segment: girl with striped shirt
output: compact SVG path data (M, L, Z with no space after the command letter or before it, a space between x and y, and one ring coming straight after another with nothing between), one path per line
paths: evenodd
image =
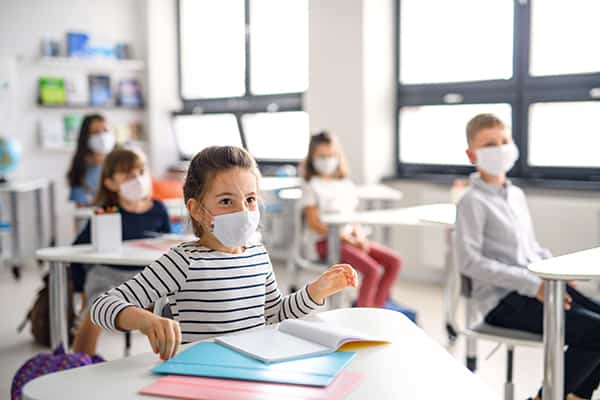
M184 197L198 241L183 243L173 248L130 280L98 297L92 307L91 316L94 323L108 330L139 330L147 336L153 351L163 359L171 358L177 351L179 344L260 327L290 318L301 318L324 307L324 299L348 287L357 287L357 277L352 267L346 264L333 265L317 279L293 294L282 296L277 284L268 254L264 246L248 242L257 229L260 216L257 201L259 173L253 158L244 149L228 146L207 148L195 156L190 165L184 186ZM158 299L167 296L173 320L160 317L144 309Z

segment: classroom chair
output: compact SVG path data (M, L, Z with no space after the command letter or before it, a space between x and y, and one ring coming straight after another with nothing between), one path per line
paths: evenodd
M460 292L465 301L466 310L465 317L465 324L466 328L461 332L466 338L466 365L468 369L474 372L477 368L477 340L485 340L496 342L498 346L505 345L507 349L506 380L504 390L504 400L514 400L514 394L513 372L514 366L514 351L517 346L536 347L541 347L543 344L543 336L521 331L502 328L489 325L484 322L475 322L476 314L472 300L472 280L464 275L460 275Z
M280 191L279 195L281 200L291 202L292 214L292 240L286 266L291 282L298 282L300 270L304 270L319 274L328 268L329 264L325 261L313 260L308 259L304 254L303 235L304 223L303 208L300 200L302 196L302 189L286 189ZM343 302L341 298L342 294L333 296L331 304L333 308L339 308ZM290 293L298 290L298 286L294 283L292 283L289 288Z

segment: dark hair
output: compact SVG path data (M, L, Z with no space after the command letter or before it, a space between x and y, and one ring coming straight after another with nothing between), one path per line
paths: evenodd
M318 174L313 165L314 156L317 146L323 144L337 144L338 142L336 136L332 133L328 131L321 131L311 136L308 153L302 164L303 174L304 179L308 182L313 176ZM344 155L341 148L338 143L337 147L339 163L335 175L339 179L347 177L347 169Z
M256 176L258 186L258 180L260 176L255 160L247 151L241 148L233 146L211 146L196 154L190 163L183 188L184 200L187 203L190 198L200 202L209 189L217 173L227 170L237 168L248 170ZM200 223L191 218L192 224L195 235L200 238L203 234L204 230Z
M491 128L497 128L495 127L505 128L506 126L502 120L495 115L490 113L482 113L484 114L479 114L472 118L468 123L466 129L467 142L469 147L474 140L478 132L484 129Z
M96 121L103 121L105 120L103 116L99 114L90 114L85 116L81 124L78 137L76 150L72 160L70 168L67 174L68 183L70 187L83 186L84 182L84 178L87 166L86 163L87 159L92 153L92 151L89 147L88 143L91 134L90 129L91 124Z
M100 179L100 183L95 200L96 205L103 207L107 207L118 206L118 193L110 190L104 185L105 179L114 177L115 174L121 172L127 173L136 168L143 169L146 162L143 154L128 148L118 147L110 152L105 158Z

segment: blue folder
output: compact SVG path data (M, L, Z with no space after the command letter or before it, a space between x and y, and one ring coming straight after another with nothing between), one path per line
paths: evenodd
M324 355L296 360L267 364L215 343L202 342L196 344L163 363L152 369L153 373L162 374L188 375L208 377L293 384L326 387L357 353L351 352L335 352Z

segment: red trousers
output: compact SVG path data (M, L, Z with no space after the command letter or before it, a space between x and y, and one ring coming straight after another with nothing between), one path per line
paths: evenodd
M359 290L357 302L357 307L383 307L388 298L392 287L399 272L400 272L402 263L401 258L393 250L374 242L369 242L369 249L368 253L349 244L342 242L340 258L342 263L350 264L353 267L362 275L362 281ZM321 259L325 259L327 255L327 240L322 240L317 243L317 251Z

